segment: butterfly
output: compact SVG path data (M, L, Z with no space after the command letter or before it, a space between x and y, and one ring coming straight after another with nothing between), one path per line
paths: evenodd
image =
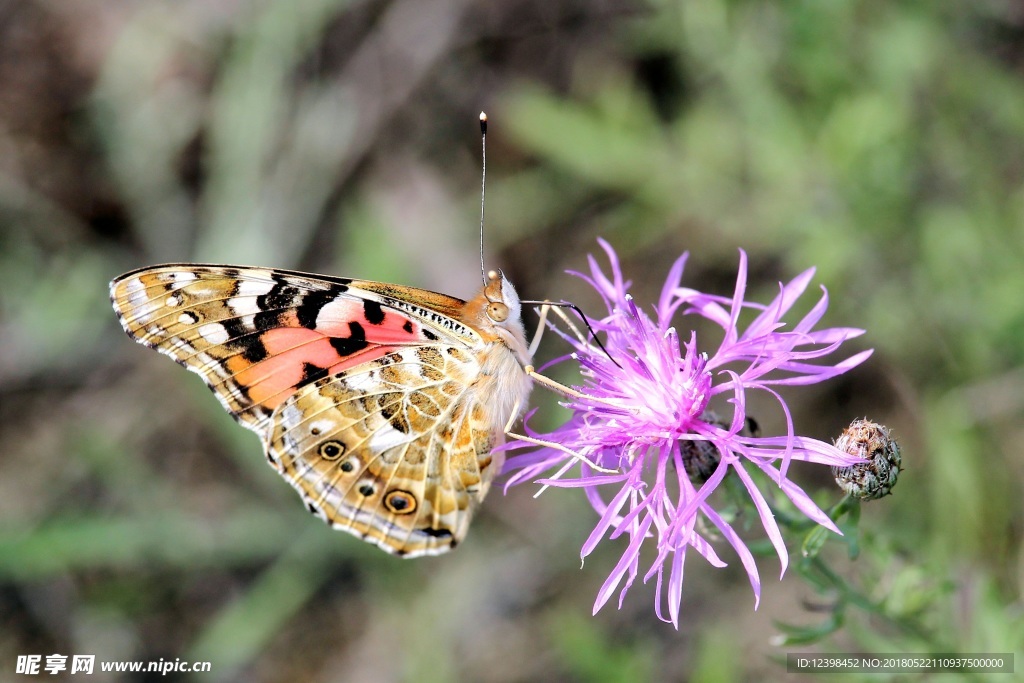
M264 268L174 263L131 271L110 282L111 301L123 328L133 340L167 355L202 378L237 422L259 435L269 463L300 493L309 511L334 526L403 557L442 554L464 539L471 519L503 462L503 452L493 450L504 441L506 427L524 411L531 389L531 354L525 340L520 301L511 283L499 272L488 272L483 290L469 301L406 286Z

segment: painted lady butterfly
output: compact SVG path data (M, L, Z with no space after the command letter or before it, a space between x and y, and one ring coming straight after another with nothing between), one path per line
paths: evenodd
M469 523L504 460L501 452L493 452L512 422L524 409L531 390L531 355L525 341L519 298L507 278L492 271L481 293L468 302L438 293L396 285L270 269L211 265L181 264L150 267L126 273L110 283L111 300L124 330L136 341L169 356L192 372L199 374L234 418L260 436L270 464L299 491L311 513L394 554L409 557L440 554L456 546L465 537Z

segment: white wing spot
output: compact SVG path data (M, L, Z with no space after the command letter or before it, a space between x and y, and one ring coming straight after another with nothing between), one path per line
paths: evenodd
M198 331L204 340L211 344L217 345L226 343L229 338L228 333L224 326L218 323L209 323L200 327Z
M303 411L299 408L291 404L287 404L281 412L281 423L285 430L290 430L302 423L304 416Z
M268 280L240 280L237 284L236 296L227 300L227 306L235 313L242 318L242 324L252 328L254 316L262 311L257 302L257 297L268 294L275 287L275 282Z
M345 385L351 390L358 393L369 393L381 389L381 384L374 371L369 371L345 376Z
M257 303L257 299L253 297L238 296L228 299L227 304L232 311L240 316L253 316L261 311Z
M385 424L374 432L369 442L371 451L376 452L382 452L398 446L404 445L415 440L416 435L410 435L402 432L396 429L389 424Z
M317 316L316 323L317 327L323 328L337 326L354 319L358 319L362 314L363 311L362 304L351 299L339 297L322 306Z
M237 296L252 297L264 295L270 292L273 288L275 284L272 280L262 280L258 281L252 280L240 280L237 285Z
M176 307L182 303L182 298L177 295L168 296L164 303L166 307Z
M140 306L147 301L145 287L138 277L129 279L126 283L126 287L129 303L135 306Z
M336 425L334 421L326 419L313 421L309 425L309 429L311 434L323 436L328 435L334 432Z

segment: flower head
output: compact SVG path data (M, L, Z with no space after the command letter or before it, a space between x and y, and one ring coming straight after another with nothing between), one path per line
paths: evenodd
M848 467L833 467L833 473L838 484L850 496L864 500L881 498L890 494L898 478L902 464L900 446L886 426L864 419L854 420L835 443L837 449L865 458L864 462Z
M741 251L736 286L731 298L711 295L681 286L686 253L672 267L651 317L632 300L612 247L600 241L610 261L610 278L591 256L589 275L578 274L602 296L609 314L592 325L596 332L605 334L607 354L586 339L554 328L576 351L554 362L578 361L584 382L565 405L573 411L569 421L551 433L531 435L553 445L510 458L505 469L513 472L509 485L536 480L549 486L581 488L601 518L581 549L585 559L604 538L627 537L630 543L599 592L594 607L595 614L621 586L619 605L640 571L640 550L650 541L657 553L643 576L644 582L656 577L656 610L659 617L678 626L685 556L691 549L717 568L725 565L710 543L708 529L729 542L746 570L758 602L760 582L752 553L725 517L712 507L708 499L728 473L734 473L753 504L785 570L789 557L772 509L748 470L759 470L807 517L839 534L831 519L786 475L791 461L808 461L842 468L862 461L827 443L795 434L789 409L775 387L817 383L848 371L869 357L870 349L829 365L811 362L835 352L843 342L864 332L854 328L813 329L827 309L826 293L795 326L781 320L808 286L814 270L806 271L787 284L767 306L745 301L746 255ZM749 391L766 391L779 404L788 426L786 435L765 437L755 434L745 411ZM722 328L725 336L712 354L700 349L695 331L685 334L682 344L672 320L700 317ZM724 420L708 407L711 402L731 404L732 415ZM752 311L755 318L741 329L740 314Z

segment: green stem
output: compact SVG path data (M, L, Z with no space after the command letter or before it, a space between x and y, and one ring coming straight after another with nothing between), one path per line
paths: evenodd
M883 620L901 632L911 635L927 645L931 653L956 653L958 649L941 640L936 634L919 623L914 618L899 617L889 614L881 603L873 601L858 590L833 571L820 557L815 557L808 560L809 565L827 580L828 584L842 596L844 600Z

